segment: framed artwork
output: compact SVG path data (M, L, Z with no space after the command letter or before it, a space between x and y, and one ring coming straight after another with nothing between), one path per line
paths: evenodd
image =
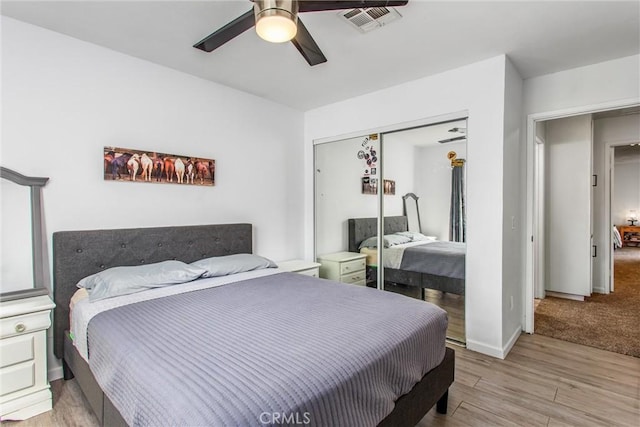
M383 185L383 190L385 195L395 195L395 181L393 180L384 180Z
M125 148L111 147L104 147L104 180L152 183L197 185L202 186L215 186L215 160L206 158L146 151Z
M362 177L362 194L368 194L373 195L377 194L377 184L378 180L375 178L373 178L365 176L366 177Z
M378 188L378 179L366 176L362 178L362 194L369 194L373 195L377 194ZM395 187L396 185L394 180L383 180L383 190L385 195L395 195L396 191Z

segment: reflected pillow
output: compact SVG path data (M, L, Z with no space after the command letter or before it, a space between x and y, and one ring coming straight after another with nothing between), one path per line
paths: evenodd
M90 301L95 301L107 298L139 292L144 290L192 281L202 276L207 270L178 261L171 260L147 265L114 267L84 278L78 282L77 287L87 289Z
M235 254L226 256L213 257L193 262L191 265L195 267L206 270L202 277L215 277L268 268L276 268L277 266L274 262L266 258L252 254Z
M434 236L426 236L418 232L408 231L404 231L395 233L397 235L405 236L411 239L411 241L435 240L437 240L438 239Z
M396 245L407 243L411 241L409 237L396 234L392 234L383 236L384 246L387 248ZM372 248L377 248L377 236L373 236L361 242L358 249L361 249L365 247Z

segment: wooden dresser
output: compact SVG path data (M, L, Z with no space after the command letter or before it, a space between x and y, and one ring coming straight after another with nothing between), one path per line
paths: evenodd
M617 227L620 233L622 241L622 247L629 246L636 246L636 247L640 246L640 226L636 225L637 226L623 225Z

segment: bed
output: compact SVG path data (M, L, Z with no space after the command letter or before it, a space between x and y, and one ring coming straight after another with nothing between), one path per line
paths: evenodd
M69 304L80 279L115 266L129 266L177 260L189 263L203 258L252 252L252 226L248 224L218 225L58 232L53 235L54 295L54 354L62 359L65 379L75 378L102 426L157 424L153 417L163 413L164 406L180 407L190 413L203 413L203 420L221 420L220 425L246 425L235 414L228 418L215 418L231 410L224 403L237 402L240 409L263 404L268 417L252 424L290 424L305 420L306 408L322 406L316 402L296 407L276 404L288 396L306 396L302 381L313 385L334 384L333 392L322 395L323 404L346 407L364 399L356 397L359 392L371 393L377 386L363 387L369 380L344 385L336 380L336 372L350 371L352 360L372 358L379 348L359 349L350 344L333 350L333 363L317 359L313 369L295 370L301 358L325 358L330 345L313 348L314 325L321 325L322 339L339 342L348 328L328 334L327 309L336 314L353 311L335 302L323 305L323 294L350 302L367 301L361 309L377 312L386 304L403 304L413 310L419 307L407 305L408 298L389 300L391 294L276 270L262 277L247 277L232 284L197 290L135 303L104 311L90 321L87 336L90 352L88 362L75 345L70 334ZM415 347L414 353L436 365L423 372L409 364L396 372L391 389L402 383L406 389L391 402L367 399L377 418L359 414L347 420L311 411L310 425L354 425L413 426L436 404L439 412L446 413L448 389L454 378L454 351L446 347L437 361L425 355L440 351L430 349L431 343L423 342L425 336L416 334L401 345L395 345L389 350L398 354L395 362L382 362L377 372L387 372L390 366L411 356L406 347ZM219 386L206 371L207 361L217 351L232 358L220 357L213 362L221 369L234 372L226 394L215 388ZM203 319L223 315L225 327L205 328L211 335L193 345L193 336L189 335ZM277 336L297 338L280 343L287 351L280 352L278 346L261 349L250 348L251 344L267 345L270 340L261 323L279 332ZM249 340L223 334L250 323L262 334ZM376 341L375 326L353 321L364 345ZM185 384L201 395L212 397L203 407L187 394L177 393ZM117 370L110 378L119 381L105 382L105 371L98 365L108 359L125 370ZM121 402L147 400L150 407L140 413L130 414L141 409ZM157 335L147 333L146 323L167 322ZM193 360L183 360L184 354L173 354L181 348L198 356ZM165 308L172 305L188 310L174 314ZM157 318L136 317L148 312L163 314ZM151 360L137 361L143 352L151 352ZM270 382L253 383L264 376L275 375ZM435 348L444 343L444 331L438 339ZM181 322L175 331L164 327ZM439 330L443 325L419 328ZM302 419L284 418L294 413ZM153 371L161 382L152 382ZM297 312L299 322L290 322ZM290 305L285 310L278 300ZM406 329L406 325L396 324L395 328ZM207 293L214 296L211 300L204 299ZM294 305L287 298L298 298ZM138 369L144 373L134 378Z
M432 270L426 270L418 265L408 268L395 268L385 267L384 278L386 282L422 288L424 294L425 288L461 295L465 294L464 266L465 260L464 249L455 255L454 261L458 264L457 268L436 274L427 272ZM348 219L348 243L350 252L360 252L360 243L367 239L377 235L378 218L373 218L354 218ZM390 216L384 218L384 225L385 235L408 231L407 216ZM374 281L377 276L377 267L376 263L369 262L367 269L368 276ZM433 264L433 255L423 253L415 256L420 256L425 267L429 267L430 263ZM447 251L447 246L460 245L456 242L439 242Z

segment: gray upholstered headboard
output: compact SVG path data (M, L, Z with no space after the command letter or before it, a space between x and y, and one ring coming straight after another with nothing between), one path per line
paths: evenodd
M359 252L358 246L363 240L377 235L377 224L378 218L374 217L372 218L353 218L348 220L349 246L349 252ZM384 218L384 230L385 234L392 234L401 231L407 231L407 216L391 216Z
M54 313L54 352L57 357L63 358L64 334L69 328L69 303L73 293L77 290L76 285L80 279L110 267L146 264L169 260L178 260L189 263L203 258L241 253L252 253L252 224L227 224L223 225L211 225L124 229L77 231L62 231L53 234L53 275L55 308Z

